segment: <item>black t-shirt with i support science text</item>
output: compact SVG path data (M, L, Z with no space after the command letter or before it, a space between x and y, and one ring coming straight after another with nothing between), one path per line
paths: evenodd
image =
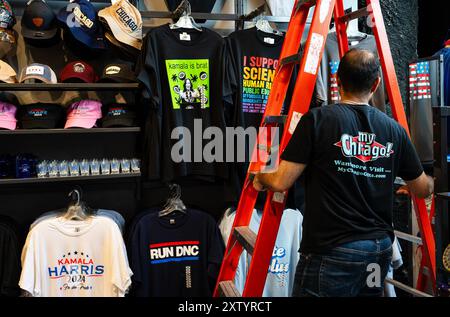
M381 238L387 235L393 238L392 218L394 183L397 175L407 181L417 179L423 171L419 158L405 130L396 122L377 109L368 105L355 105L339 104L313 109L302 117L287 147L281 156L284 160L308 165L305 171L306 181L306 196L301 253L320 253L344 243L361 240Z
M143 159L144 175L153 180L170 181L187 176L213 181L217 178L226 179L229 174L226 165L219 160L211 162L202 155L207 146L215 136L214 132L209 140L203 133L210 127L223 132L225 128L222 93L224 82L224 56L225 47L224 40L217 33L205 28L200 32L192 29L171 29L167 24L151 30L146 36L137 66L138 79L142 84L142 99L147 112L145 128L144 155ZM179 129L173 140L172 136L175 128ZM173 159L172 150L180 157Z

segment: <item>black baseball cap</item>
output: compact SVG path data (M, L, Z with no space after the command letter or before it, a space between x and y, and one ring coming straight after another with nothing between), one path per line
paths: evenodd
M132 83L137 81L136 76L129 65L125 64L109 64L104 68L101 79L100 78L99 82L122 83Z
M59 105L55 104L39 103L27 105L19 107L18 117L19 125L22 129L53 129L61 127L62 121L63 123L64 112L63 108Z
M137 120L136 112L132 110L133 108L132 106L125 104L118 104L114 103L116 104L111 104L105 107L104 116L101 120L101 125L103 128L116 127L132 127L137 126Z
M28 3L24 11L21 21L21 32L24 37L25 38L37 40L45 40L52 39L58 35L59 35L58 30L59 30L57 22L56 16L52 10L44 0L33 0Z

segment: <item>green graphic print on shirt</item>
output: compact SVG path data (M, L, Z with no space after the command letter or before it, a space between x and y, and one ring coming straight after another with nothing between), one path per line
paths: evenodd
M209 59L191 59L189 60L166 60L166 65L168 78L172 99L172 104L174 109L193 109L197 108L204 109L209 108Z

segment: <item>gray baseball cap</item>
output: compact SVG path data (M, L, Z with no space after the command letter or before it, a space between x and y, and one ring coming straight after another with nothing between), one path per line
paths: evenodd
M48 84L57 83L57 79L56 75L52 69L47 65L37 63L33 63L28 66L23 68L20 73L19 82L22 83L26 82L29 83L34 83L36 79Z

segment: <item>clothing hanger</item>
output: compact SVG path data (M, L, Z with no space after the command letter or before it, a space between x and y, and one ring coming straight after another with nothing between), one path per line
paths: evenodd
M197 31L202 32L202 28L195 21L192 17L191 15L192 11L191 10L191 6L188 0L183 0L178 7L175 12L182 10L182 14L176 23L168 25L173 30L182 28L187 29L193 29Z
M75 189L70 192L68 196L70 197L72 202L70 204L66 212L63 217L64 218L68 220L75 220L82 221L86 220L89 216L87 212L87 209L85 205L82 201L82 193L81 189Z
M279 31L280 30L275 29L270 25L269 21L265 18L266 16L265 12L262 12L262 13L259 17L256 23L256 27L259 31L270 34L280 36L284 36L283 32Z
M186 209L187 209L185 205L181 199L181 187L177 184L173 184L169 185L169 197L162 211L159 212L159 217L163 217L171 214L177 211L186 214Z

